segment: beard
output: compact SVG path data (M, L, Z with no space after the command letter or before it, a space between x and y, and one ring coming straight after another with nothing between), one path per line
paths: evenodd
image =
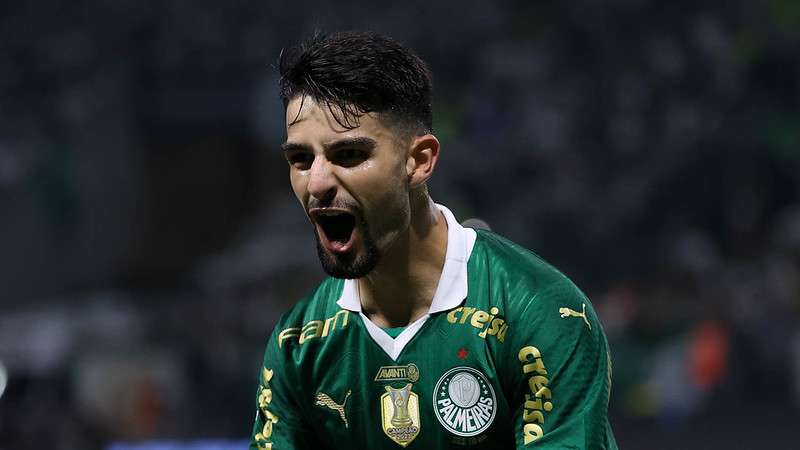
M343 279L357 279L365 276L375 268L380 260L380 252L373 238L366 222L363 219L359 222L363 244L363 250L360 252L350 252L340 255L329 252L321 243L318 231L314 233L316 240L317 253L324 271L331 277Z

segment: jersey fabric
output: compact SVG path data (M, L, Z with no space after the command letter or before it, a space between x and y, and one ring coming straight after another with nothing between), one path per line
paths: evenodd
M439 206L448 223L448 243L443 271L428 314L408 326L393 338L362 314L356 281L328 278L280 319L267 345L257 393L257 409L250 449L354 448L369 449L503 449L514 448L565 449L617 449L607 417L611 370L607 341L590 302L568 278L534 254L493 233L461 227L448 209Z

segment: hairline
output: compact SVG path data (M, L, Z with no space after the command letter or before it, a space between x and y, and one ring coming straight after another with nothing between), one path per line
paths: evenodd
M299 97L301 102L296 115L288 124L290 127L299 118L307 96L312 99L321 107L326 106L334 121L345 128L354 129L360 127L360 119L365 115L374 114L376 119L386 128L392 131L396 141L403 144L409 139L431 133L431 130L413 120L404 120L390 110L381 112L376 111L372 111L359 114L350 114L351 117L344 119L354 126L348 127L338 119L344 115L348 115L348 113L343 111L336 112L337 106L334 102L318 99L310 93L298 92L286 97L284 101L284 116L288 111L288 104ZM346 101L348 105L355 106L360 109L354 102Z

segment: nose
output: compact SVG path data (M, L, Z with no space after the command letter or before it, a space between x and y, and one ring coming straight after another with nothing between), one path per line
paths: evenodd
M314 159L309 175L308 190L310 195L320 202L324 202L332 200L336 194L336 188L337 184L335 176L332 172L332 167L330 162L324 156L318 156Z

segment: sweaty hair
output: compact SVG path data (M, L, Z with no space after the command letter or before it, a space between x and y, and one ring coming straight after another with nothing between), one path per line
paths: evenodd
M389 37L369 32L341 32L328 35L317 34L299 45L282 51L279 59L280 95L285 109L291 100L299 96L302 102L307 96L314 99L318 104L327 106L337 123L348 130L359 126L359 118L364 114L375 113L389 125L400 126L404 130L420 135L432 132L431 91L432 87L431 74L425 63L414 53Z

